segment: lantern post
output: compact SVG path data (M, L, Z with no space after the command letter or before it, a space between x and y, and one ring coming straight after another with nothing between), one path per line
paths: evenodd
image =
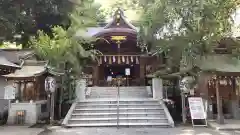
M50 124L53 124L54 120L54 106L55 100L54 102L55 95L54 97L56 88L56 82L55 78L51 77L47 77L45 80L45 91L47 92L48 98L48 104L49 116Z

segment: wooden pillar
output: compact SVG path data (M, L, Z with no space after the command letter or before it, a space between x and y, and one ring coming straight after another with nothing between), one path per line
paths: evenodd
M143 58L141 58L140 63L140 79L141 81L140 82L143 87L145 84L145 79L144 81L145 77L145 63Z
M18 91L19 101L23 100L22 99L22 89L21 91L22 84L19 80L18 83Z
M23 93L23 100L26 101L27 100L27 96L28 96L26 89L27 91L26 86L26 82L24 80L23 84L24 82Z
M97 65L93 67L93 84L94 86L98 85L99 73L99 66Z
M217 120L218 124L224 124L224 120L222 106L222 97L220 96L219 87L219 83L217 79L216 84L216 91L217 105L217 113L218 111L217 116Z
M37 82L38 82L38 79L37 79L33 82L34 84L34 96L35 100L39 100L39 90L40 90L38 86L39 86Z

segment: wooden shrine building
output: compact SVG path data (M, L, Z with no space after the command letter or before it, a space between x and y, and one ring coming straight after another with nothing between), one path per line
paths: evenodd
M103 54L98 56L98 61L91 66L91 68L86 69L85 74L86 72L89 80L87 84L97 86L111 86L116 85L116 81L115 81L117 77L121 77L123 81L121 85L124 86L143 86L147 85L146 73L156 68L156 65L160 65L162 61L159 58L151 56L146 55L137 44L137 40L138 28L134 26L126 20L122 10L118 9L113 17L112 21L108 23L105 27L89 28L86 35L88 36L95 37L98 39L95 45L95 49L100 51Z

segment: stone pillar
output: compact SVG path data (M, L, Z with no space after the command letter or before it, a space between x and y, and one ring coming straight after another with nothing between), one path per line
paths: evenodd
M217 105L217 112L218 110L217 116L217 120L218 124L224 124L224 120L222 106L222 97L220 96L219 87L219 83L220 82L216 81L216 91Z
M163 99L163 84L162 79L158 78L153 78L152 81L152 88L153 94L152 92L153 96L153 99Z
M237 84L235 88L235 95L236 97L234 101L233 100L232 108L231 108L234 112L234 118L236 119L240 119L240 115L239 112L240 114L239 109L239 102L240 98L239 100L240 93L239 95L240 88L238 84L236 83ZM238 79L237 82L239 82ZM237 79L236 77L235 79Z
M207 115L207 119L213 119L213 104L211 99L210 98L208 102Z
M238 102L237 100L232 100L230 104L231 104L230 108L231 107L230 109L233 110L231 112L232 114L234 119L239 119L239 115Z
M86 100L85 99L85 95L86 97L85 92L87 87L86 86L86 80L84 79L79 79L81 80L76 80L76 91L75 89L77 99L75 100L80 101Z

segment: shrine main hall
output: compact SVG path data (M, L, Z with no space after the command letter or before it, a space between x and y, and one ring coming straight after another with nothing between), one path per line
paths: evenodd
M122 81L121 86L146 86L150 80L145 76L148 74L155 71L157 69L157 65L162 65L160 64L164 62L161 58L154 56L147 55L145 50L141 49L138 45L137 38L139 29L132 24L127 21L121 9L118 9L115 13L113 17L112 21L105 25L105 27L91 27L87 29L86 36L93 37L97 38L97 42L95 44L95 49L101 52L101 55L98 55L98 59L97 62L93 63L84 70L84 73L86 73L86 77L88 81L88 86L111 86L116 85L116 78L121 78Z

